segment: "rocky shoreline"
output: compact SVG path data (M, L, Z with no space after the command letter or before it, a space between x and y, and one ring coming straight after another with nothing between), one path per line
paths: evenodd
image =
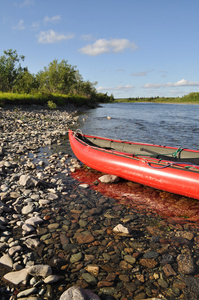
M144 214L103 195L91 189L85 184L81 184L72 178L69 173L80 167L79 163L73 158L61 147L63 142L62 138L66 137L68 128L76 124L78 120L73 107L51 111L42 107L32 106L31 108L17 107L5 107L0 110L0 157L0 174L1 178L0 195L0 296L2 300L27 299L31 300L48 299L58 300L73 299L119 300L134 299L199 299L199 238L198 225L170 223L156 215L148 212ZM55 145L60 150L56 152L50 151Z

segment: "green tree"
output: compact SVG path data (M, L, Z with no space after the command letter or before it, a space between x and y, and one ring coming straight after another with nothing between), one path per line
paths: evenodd
M24 61L25 57L23 55L19 56L16 50L8 49L10 50L4 51L4 55L0 57L0 90L4 92L8 92L12 91L18 77L26 68L23 69L21 66L21 61Z
M75 66L71 66L66 60L62 60L59 64L58 60L54 60L48 65L49 66L44 68L44 71L40 71L37 75L37 79L39 83L39 89L42 91L52 93L59 93L66 94L70 93L74 89L73 88L77 83L79 76L80 78L78 71L74 68L77 68Z
M29 93L37 91L38 87L38 83L37 82L36 77L27 70L24 70L26 71L20 73L18 77L14 86L14 91L20 93L25 93L29 94Z

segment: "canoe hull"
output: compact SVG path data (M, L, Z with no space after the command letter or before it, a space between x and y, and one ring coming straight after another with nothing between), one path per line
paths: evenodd
M140 159L121 154L113 151L93 147L83 142L69 129L69 138L72 150L76 156L81 162L90 167L101 172L118 176L122 178L158 189L182 195L188 197L194 198L199 200L199 170L196 169L195 171L174 165L166 167L153 162L154 160L149 163L149 161L145 159Z

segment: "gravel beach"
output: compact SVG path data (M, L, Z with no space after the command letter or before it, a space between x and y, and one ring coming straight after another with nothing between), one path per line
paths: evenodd
M71 299L94 300L161 299L165 300L180 299L199 299L199 239L198 224L170 222L151 212L143 214L135 208L125 205L90 188L87 183L77 181L70 174L81 168L80 163L74 158L69 155L62 145L68 129L77 124L78 118L74 108L50 110L46 108L34 106L28 108L20 107L5 107L0 109L0 216L0 299L59 300Z

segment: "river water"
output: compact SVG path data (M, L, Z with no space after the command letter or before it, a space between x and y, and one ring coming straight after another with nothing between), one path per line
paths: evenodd
M85 111L79 115L78 125L73 125L71 129L75 130L78 129L87 134L111 138L131 141L186 148L199 149L199 105L164 104L146 103L115 103L111 104L104 104L97 108ZM91 188L105 195L116 199L123 204L139 209L141 213L152 211L166 218L171 218L177 222L191 222L199 224L199 201L173 194L168 193L137 184L120 181L118 184L106 185L100 183L96 186L92 183L96 181L100 175L93 170L87 170L83 168L71 174L73 178L81 182L89 184ZM73 155L67 137L63 142L60 150L56 145L53 151L58 152L63 149L68 153Z
M138 142L151 143L161 145L195 149L199 149L199 105L168 104L148 103L112 103L110 104L103 104L97 108L89 110L80 116L79 124L78 128L82 130L83 133L117 139L128 140Z

